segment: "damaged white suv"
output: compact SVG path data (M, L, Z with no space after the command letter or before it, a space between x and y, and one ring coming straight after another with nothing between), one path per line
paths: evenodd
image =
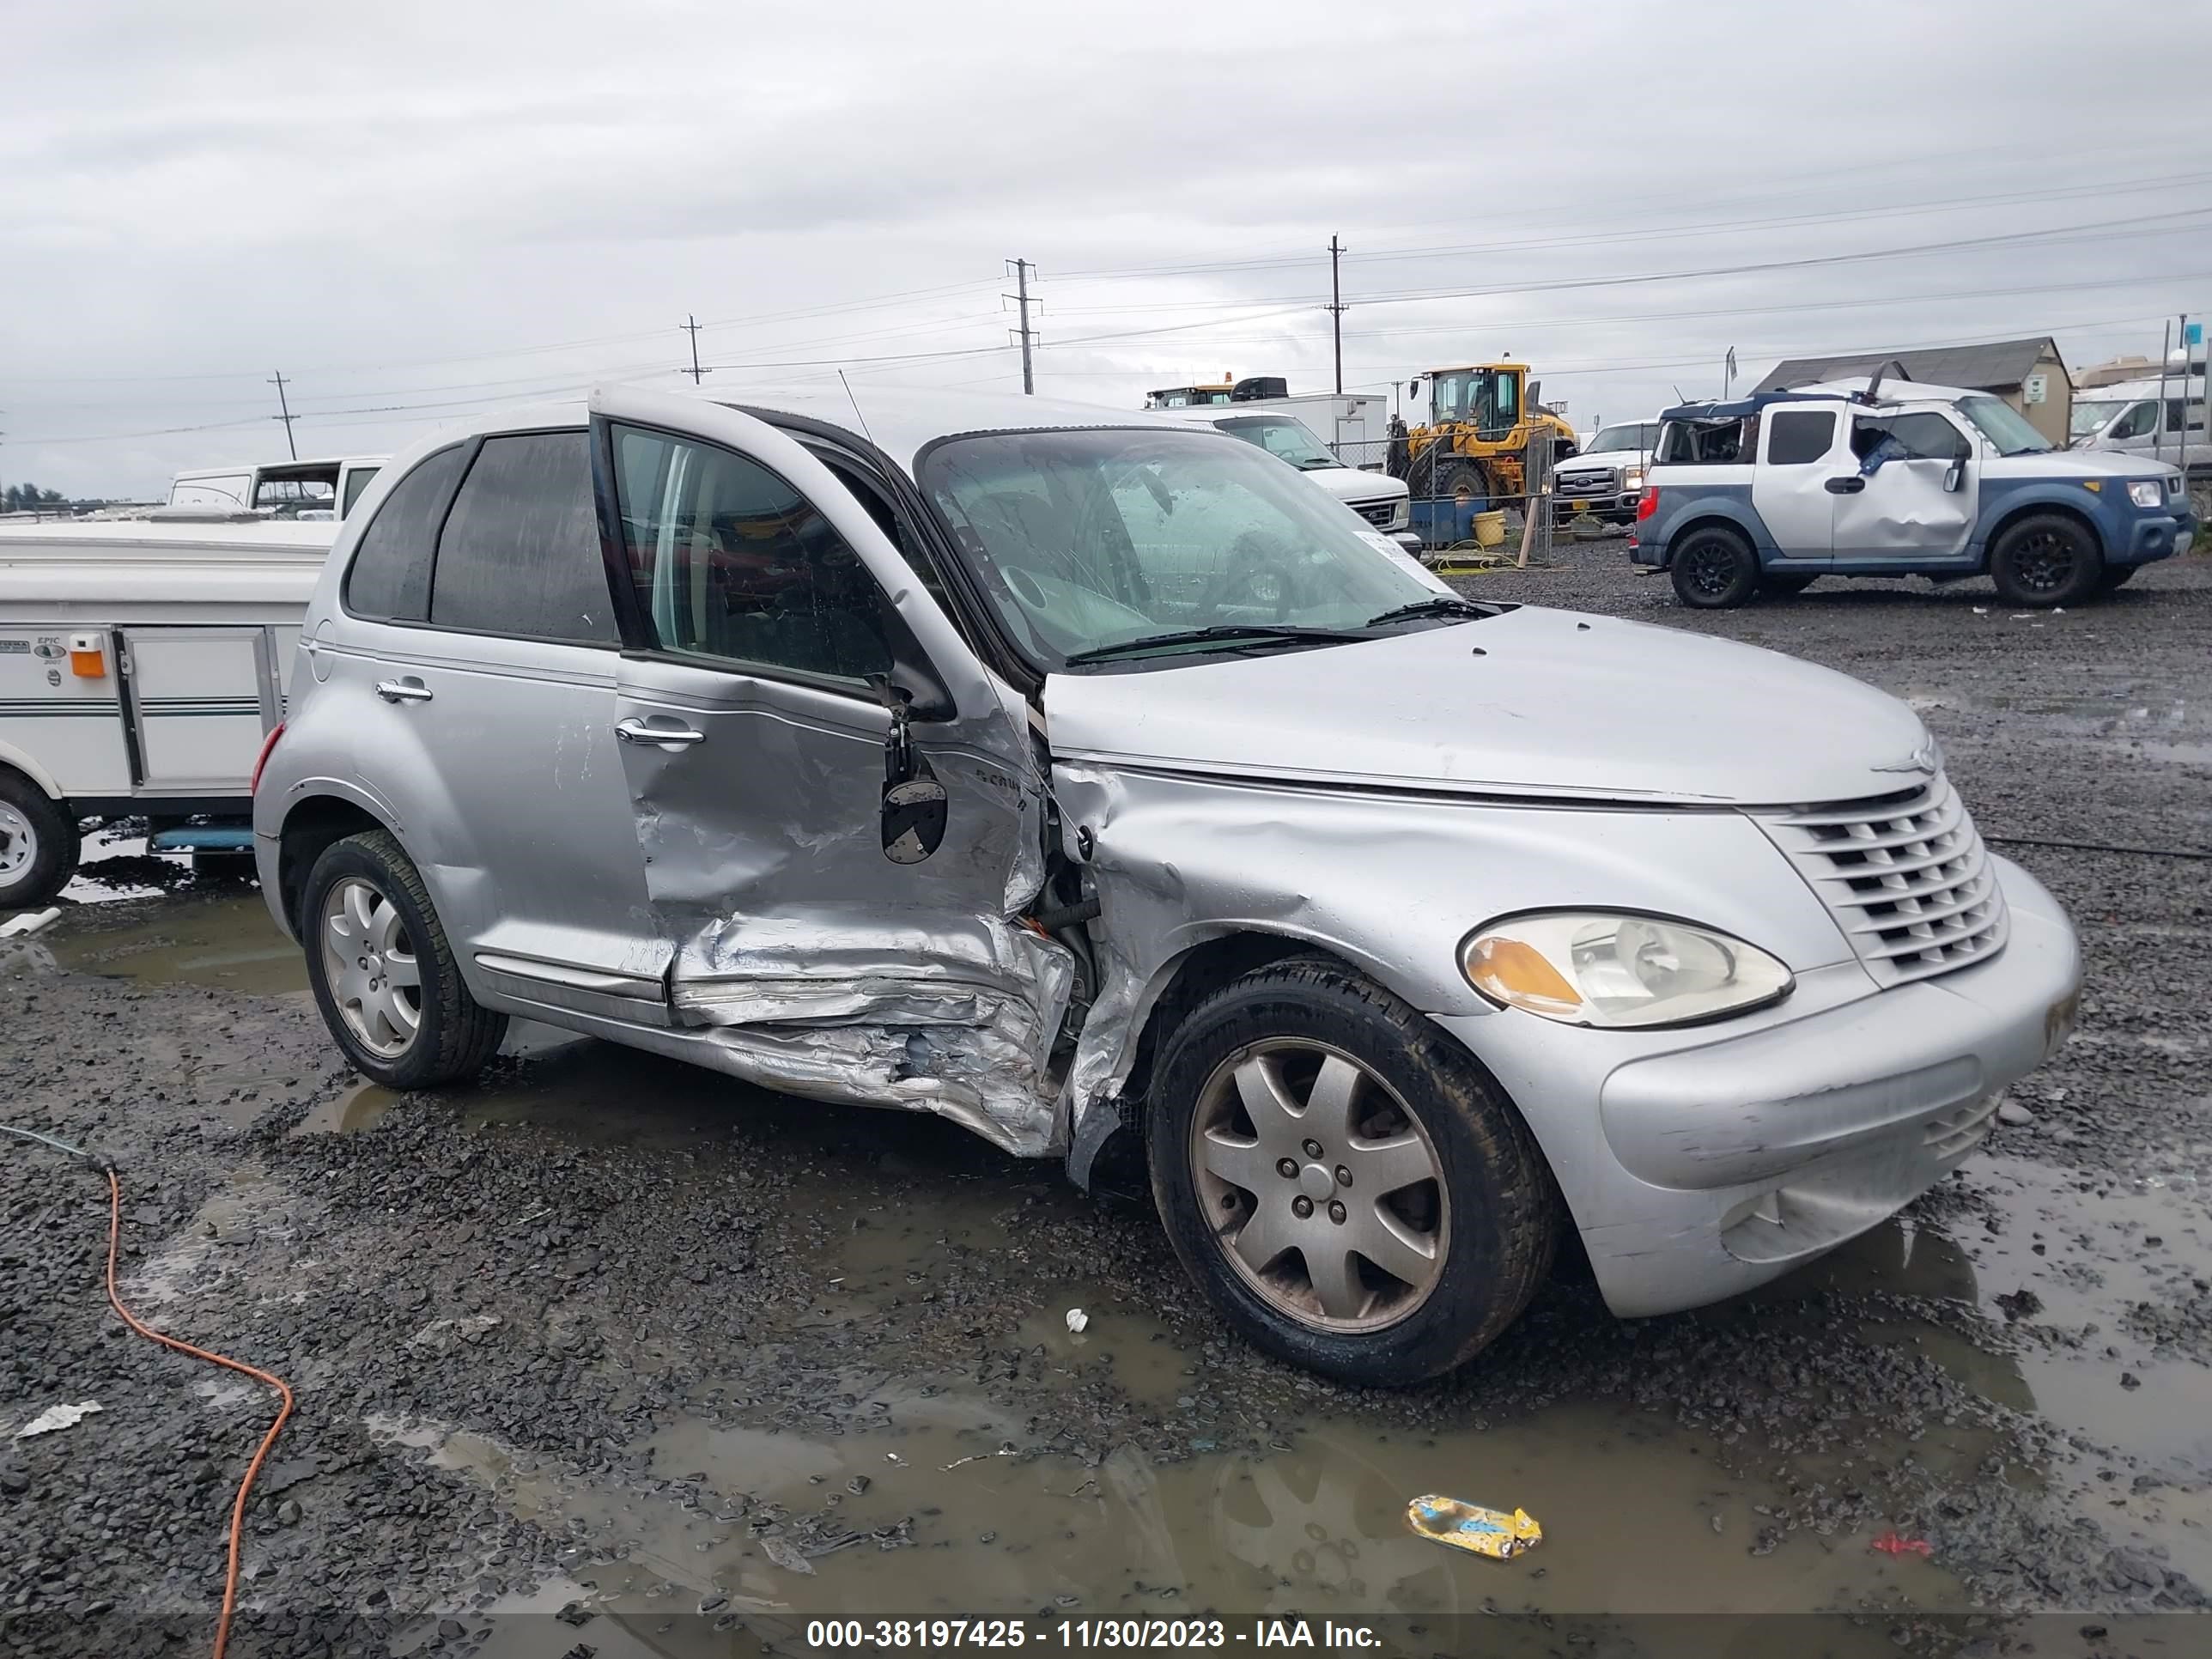
M1174 1247L1225 1318L1273 1352L1348 1380L1403 1383L1465 1360L1514 1320L1572 1224L1614 1310L1648 1315L1741 1291L1872 1226L1938 1179L1985 1135L2000 1089L2040 1062L2070 1028L2080 958L2062 910L2027 873L1985 851L1916 714L1838 674L1724 641L1555 611L1468 603L1258 449L1184 422L1018 398L870 393L865 407L778 397L751 409L621 389L471 423L393 462L344 526L305 626L291 715L263 756L254 819L264 891L304 951L323 1015L355 1066L399 1089L455 1082L490 1058L512 1014L680 1057L811 1098L941 1113L1021 1157L1062 1157L1079 1181L1116 1128L1140 1147Z

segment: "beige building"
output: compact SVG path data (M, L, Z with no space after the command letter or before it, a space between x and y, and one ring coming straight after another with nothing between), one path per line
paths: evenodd
M1899 369L1915 381L1991 392L2025 416L2056 447L2067 443L2074 383L2052 338L2044 337L1963 346L1887 352L1876 350L1787 360L1777 365L1754 390L1767 391L1871 374L1879 366L1893 376Z

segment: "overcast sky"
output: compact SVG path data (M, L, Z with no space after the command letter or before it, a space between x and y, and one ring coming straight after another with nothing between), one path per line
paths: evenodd
M854 383L1019 387L1005 261L1037 264L1039 391L1133 408L1149 387L1235 372L1328 389L1328 240L1343 237L1346 386L1376 391L1427 367L1515 355L1581 426L1717 392L1728 347L1752 380L1783 355L2054 333L2072 364L2159 348L2160 317L2212 309L2212 4L2143 0L2094 8L2008 0L1514 4L1111 0L1093 5L532 0L391 0L364 9L261 0L89 0L11 8L0 121L0 477L85 495L155 495L175 469L284 454L271 374L288 375L301 454L386 452L472 410L622 378L673 383L695 313L710 386L734 392L848 368Z

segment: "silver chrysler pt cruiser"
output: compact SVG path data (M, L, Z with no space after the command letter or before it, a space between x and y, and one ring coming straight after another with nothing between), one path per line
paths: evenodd
M304 628L293 708L262 757L254 819L262 885L349 1061L395 1089L452 1084L483 1066L516 1016L681 1058L807 1098L933 1112L1087 1183L1103 1151L1140 1156L1173 1247L1222 1316L1260 1346L1341 1379L1405 1383L1468 1359L1517 1316L1571 1225L1618 1314L1652 1315L1742 1291L1873 1226L1942 1176L1985 1136L2001 1091L2065 1039L2081 969L2067 918L2032 876L1985 850L1919 718L1867 685L1785 657L1664 629L1457 597L1358 516L1262 450L1190 424L1030 398L922 392L763 398L744 407L614 387L469 423L392 462L345 523Z

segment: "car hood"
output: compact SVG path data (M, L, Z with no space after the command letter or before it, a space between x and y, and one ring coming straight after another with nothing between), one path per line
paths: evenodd
M1934 772L1936 751L1920 719L1900 702L1848 677L1779 654L1668 629L1527 605L1490 618L1346 645L1159 666L1146 672L1052 674L1043 692L1047 724L1054 758L1197 773L1371 787L1700 805L1770 805L1856 799L1912 787Z
M1407 488L1404 482L1382 474L1352 468L1337 467L1304 471L1302 475L1342 501L1373 501L1407 495Z
M1606 451L1579 455L1558 461L1553 469L1555 473L1595 471L1607 471L1618 469L1644 466L1648 461L1648 453L1633 451Z
M2084 477L2105 477L2136 479L2171 477L2179 471L2174 465L2149 454L2087 447L2008 456L1987 455L1984 462L1984 477L2072 478Z

